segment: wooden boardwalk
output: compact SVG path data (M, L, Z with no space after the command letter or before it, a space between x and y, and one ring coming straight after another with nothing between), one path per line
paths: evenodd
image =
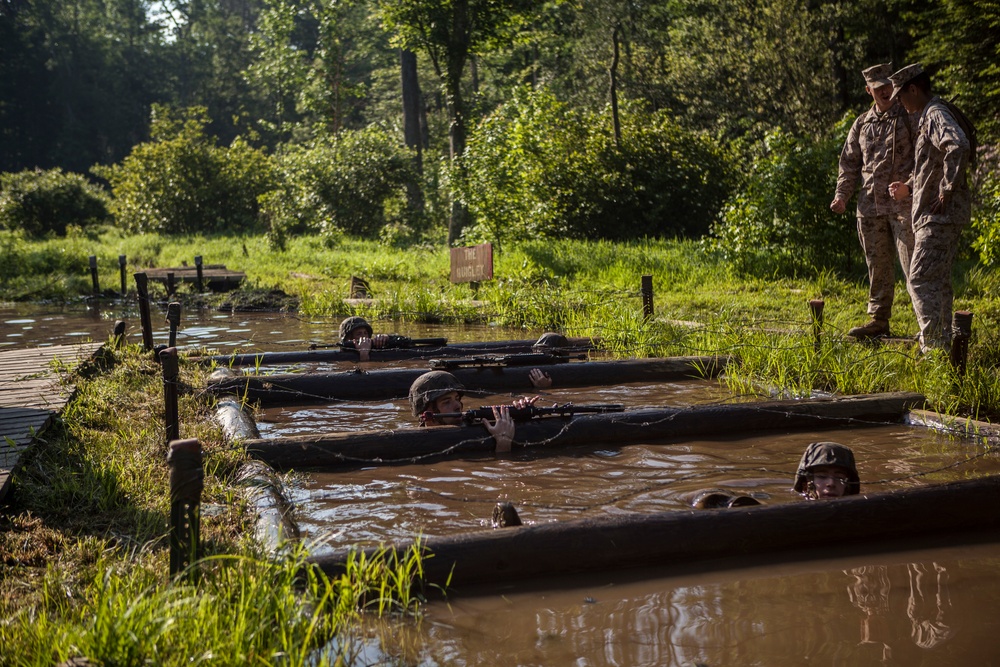
M4 499L10 484L10 477L18 465L21 454L27 450L37 434L46 428L67 403L75 388L62 383L53 363L57 359L65 364L73 366L92 357L104 343L86 343L88 344L0 350L0 500Z

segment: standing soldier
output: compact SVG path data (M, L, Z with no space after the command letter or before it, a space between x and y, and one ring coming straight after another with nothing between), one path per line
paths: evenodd
M914 240L908 200L896 201L888 194L889 183L909 178L913 165L914 138L910 128L916 126L900 103L892 99L892 87L889 78L892 64L879 64L862 71L866 84L865 90L874 100L873 106L854 121L842 151L835 197L830 207L833 212L842 214L860 179L861 184L857 200L857 230L867 264L870 286L867 312L871 318L869 323L851 329L847 335L860 339L890 335L889 324L894 295L894 257L897 253L905 281L908 279Z
M971 197L966 178L967 167L970 157L970 141L956 117L945 103L931 92L930 77L918 63L909 65L891 75L893 93L910 113L919 114L915 147L914 171L910 179L893 182L889 189L896 201L904 201L912 194L912 215L914 231L914 245L910 275L910 294L920 331L921 350L925 352L932 348L949 349L951 340L951 325L953 301L952 268L963 226L969 224L971 213Z

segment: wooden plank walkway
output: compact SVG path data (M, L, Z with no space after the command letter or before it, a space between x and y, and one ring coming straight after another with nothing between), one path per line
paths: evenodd
M53 369L53 361L57 359L65 364L73 366L92 357L104 343L89 343L85 344L0 350L0 501L4 498L9 488L11 475L17 467L21 456L31 445L35 437L46 428L67 403L75 388L61 383L59 373Z
M224 265L214 265L204 265L202 273L203 281L207 289L214 291L226 291L237 288L246 278L246 273L239 271L228 270ZM169 268L150 268L144 270L149 280L154 280L168 284L168 274L173 274L173 279L176 285L182 282L191 283L197 282L197 267L191 266Z

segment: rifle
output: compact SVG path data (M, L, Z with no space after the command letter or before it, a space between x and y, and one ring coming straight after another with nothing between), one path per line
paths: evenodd
M573 355L561 353L522 353L524 354L492 355L438 359L430 359L431 368L441 370L469 367L504 367L547 365L570 362L571 358L585 360L588 356L584 353Z
M381 348L372 348L373 350L382 349L407 349L415 347L442 347L448 344L448 338L411 338L406 336L395 334L388 334L388 338L385 343ZM353 341L345 341L333 344L320 344L314 343L309 346L310 350L338 347L342 349L352 350L356 349Z
M571 417L578 414L611 413L624 411L624 406L620 404L602 404L578 406L570 403L548 407L541 407L530 405L523 407L507 405L511 417L516 421L525 421L538 417L556 416L563 417ZM424 412L421 421L449 419L460 419L467 424L474 424L483 419L494 420L493 407L504 407L489 405L454 413L442 413Z

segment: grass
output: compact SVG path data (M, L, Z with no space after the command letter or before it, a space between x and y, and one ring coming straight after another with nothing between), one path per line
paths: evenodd
M183 437L198 437L204 450L206 475L202 506L201 537L207 557L195 565L199 576L168 577L169 474L162 425L162 375L156 363L137 346L130 346L72 371L78 391L57 425L44 433L19 471L0 522L0 665L49 665L81 655L101 665L257 664L320 665L343 662L363 615L414 615L421 597L413 576L421 566L419 549L352 563L342 577L330 578L304 565L305 549L293 549L278 559L266 558L252 540L254 512L235 491L234 474L245 455L227 446L209 418L210 402L192 389L183 393L179 403ZM204 385L204 370L195 364L184 364L180 381L189 389ZM324 648L335 637L337 649Z
M443 247L392 248L350 238L331 248L312 238L291 239L285 252L270 250L263 238L125 236L112 229L97 233L29 243L0 231L0 249L10 273L0 273L0 298L73 301L91 292L87 255L98 255L102 290L118 290L118 254L129 256L129 273L145 267L191 264L195 255L247 273L249 285L238 298L266 302L274 289L291 296L305 316L334 318L357 313L373 319L489 323L597 337L617 356L733 355L724 379L736 392L791 397L895 391L922 392L931 408L953 415L1000 421L1000 299L1000 273L976 266L958 268L955 307L975 313L968 369L960 378L943 355L919 356L911 345L860 345L846 338L848 328L864 321L867 290L862 275L844 277L827 272L805 279L740 278L694 243L679 241L525 243L495 254L495 280L478 287L448 283L448 253ZM227 447L209 419L210 402L195 389L204 385L203 368L182 362L181 436L199 438L205 450L206 480L202 533L207 555L196 583L167 577L167 473L161 428L162 382L158 366L134 345L72 373L79 390L57 427L46 432L15 481L12 505L0 518L0 665L46 665L81 654L108 664L333 664L351 649L350 636L368 615L413 616L421 596L412 586L421 566L418 552L354 560L345 576L330 580L304 568L302 550L277 560L265 559L248 537L253 514L235 491L232 477L244 455ZM917 327L904 290L898 285L893 330L912 335ZM352 274L368 280L375 298L361 306L344 302ZM653 275L655 317L643 316L639 288L642 274ZM808 299L826 301L821 342L814 341Z

